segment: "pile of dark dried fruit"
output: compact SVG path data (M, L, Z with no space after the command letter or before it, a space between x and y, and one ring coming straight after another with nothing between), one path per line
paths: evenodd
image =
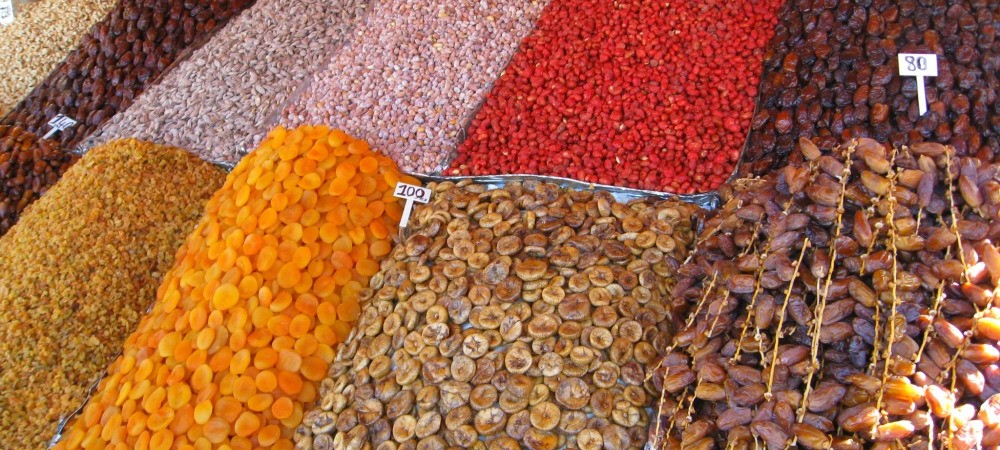
M955 148L957 156L975 155L988 162L1000 155L1000 46L996 37L1000 29L1000 2L985 0L896 1L876 0L841 2L834 0L791 0L784 5L768 51L760 97L742 172L762 174L781 165L799 137L811 138L821 148L828 149L850 138L866 137L897 146L926 141L945 143ZM915 77L899 77L897 58L898 53L936 53L939 76L926 79L927 114L919 115Z
M689 262L682 266L674 297L675 339L654 374L654 382L663 389L659 418L650 429L660 448L745 448L757 444L779 449L793 444L808 448L970 448L1000 444L1000 310L993 295L1000 282L1000 255L993 243L1000 235L1000 165L981 164L977 159L956 157L953 148L927 142L895 150L869 139L854 140L826 154L804 138L789 165L763 179L741 180L722 190L725 207L707 223Z
M19 127L0 126L0 184L0 236L6 233L17 221L22 211L47 191L79 157L65 152L53 141L41 139L36 135Z

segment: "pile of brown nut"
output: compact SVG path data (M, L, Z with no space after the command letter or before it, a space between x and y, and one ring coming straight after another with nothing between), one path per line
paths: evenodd
M64 61L3 119L2 125L17 125L42 136L49 131L48 122L60 113L77 121L78 125L62 131L55 139L68 150L117 112L124 109L190 47L225 24L227 20L252 4L254 0L222 0L200 1L164 0L149 2L135 0L121 0L110 12L107 18L94 26L80 41L79 45Z
M78 39L95 23L99 22L114 7L115 0L43 0L27 2L17 11L15 23L0 27L0 67L4 67L4 76L0 77L0 116L4 115L76 47Z
M351 337L340 348L327 378L321 383L319 407L307 413L294 438L300 448L441 449L454 446L503 449L606 448L642 448L646 441L652 403L658 395L646 373L668 340L667 293L695 235L692 225L693 206L674 200L649 200L618 203L606 192L572 191L536 182L510 184L501 189L448 182L434 185L432 203L415 210L408 235L387 258L360 299L365 308Z
M680 268L674 299L677 332L653 378L663 393L651 433L658 448L748 448L752 446L853 449L870 448L970 448L1000 445L1000 309L993 294L1000 283L1000 255L993 243L1000 237L1000 166L954 156L954 149L929 142L892 150L870 139L854 140L826 154L804 138L791 164L764 179L742 180L722 190L726 204L718 215L707 221L689 264Z

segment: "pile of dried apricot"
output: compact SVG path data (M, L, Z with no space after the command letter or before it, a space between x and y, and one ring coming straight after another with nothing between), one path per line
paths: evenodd
M184 448L207 449L293 448L292 433L303 417L303 405L316 401L318 386L334 356L333 347L346 339L359 314L358 294L379 269L378 259L387 255L403 208L392 195L397 181L417 182L399 173L392 160L372 152L367 143L326 127L303 126L292 130L274 129L263 144L236 167L206 207L206 215L178 252L177 261L160 286L154 307L126 342L124 352L113 364L84 410L67 428L56 448Z

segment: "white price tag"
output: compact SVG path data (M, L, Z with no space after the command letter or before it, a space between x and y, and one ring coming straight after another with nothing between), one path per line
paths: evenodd
M937 68L937 55L933 54L912 54L903 53L898 54L899 72L901 76L931 76L936 77L938 73Z
M59 114L48 122L48 125L53 128L42 138L47 139L51 138L55 133L76 125L77 121L62 114Z
M398 183L394 192L394 196L405 200L404 208L400 220L400 227L406 228L412 210L413 202L416 201L425 204L429 202L431 194L431 190L423 187L402 183Z
M0 25L8 25L14 22L13 0L0 0Z
M938 73L937 66L937 55L933 54L918 54L900 53L898 56L899 74L902 76L915 76L917 83L919 115L925 114L927 110L927 106L924 77L932 76L936 77Z

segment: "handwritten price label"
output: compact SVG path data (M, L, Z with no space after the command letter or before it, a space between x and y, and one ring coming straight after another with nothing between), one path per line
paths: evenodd
M13 0L0 0L0 25L8 25L14 22Z
M927 110L927 106L924 77L932 76L936 77L938 73L937 66L937 55L933 54L918 54L900 53L898 57L899 72L900 76L912 76L916 77L917 85L918 103L919 115L925 114Z
M933 54L898 54L899 70L900 76L931 76L935 77L938 75L937 62L937 55Z
M77 121L62 114L59 114L48 122L48 124L52 129L42 138L49 139L56 133L76 125Z
M425 204L429 202L431 190L423 187L411 185L403 183L398 183L394 193L395 198L410 199Z
M431 194L431 190L423 187L402 183L398 183L394 191L394 196L405 200L404 208L400 220L400 227L405 228L407 225L409 217L411 214L414 201L424 204L429 202Z

